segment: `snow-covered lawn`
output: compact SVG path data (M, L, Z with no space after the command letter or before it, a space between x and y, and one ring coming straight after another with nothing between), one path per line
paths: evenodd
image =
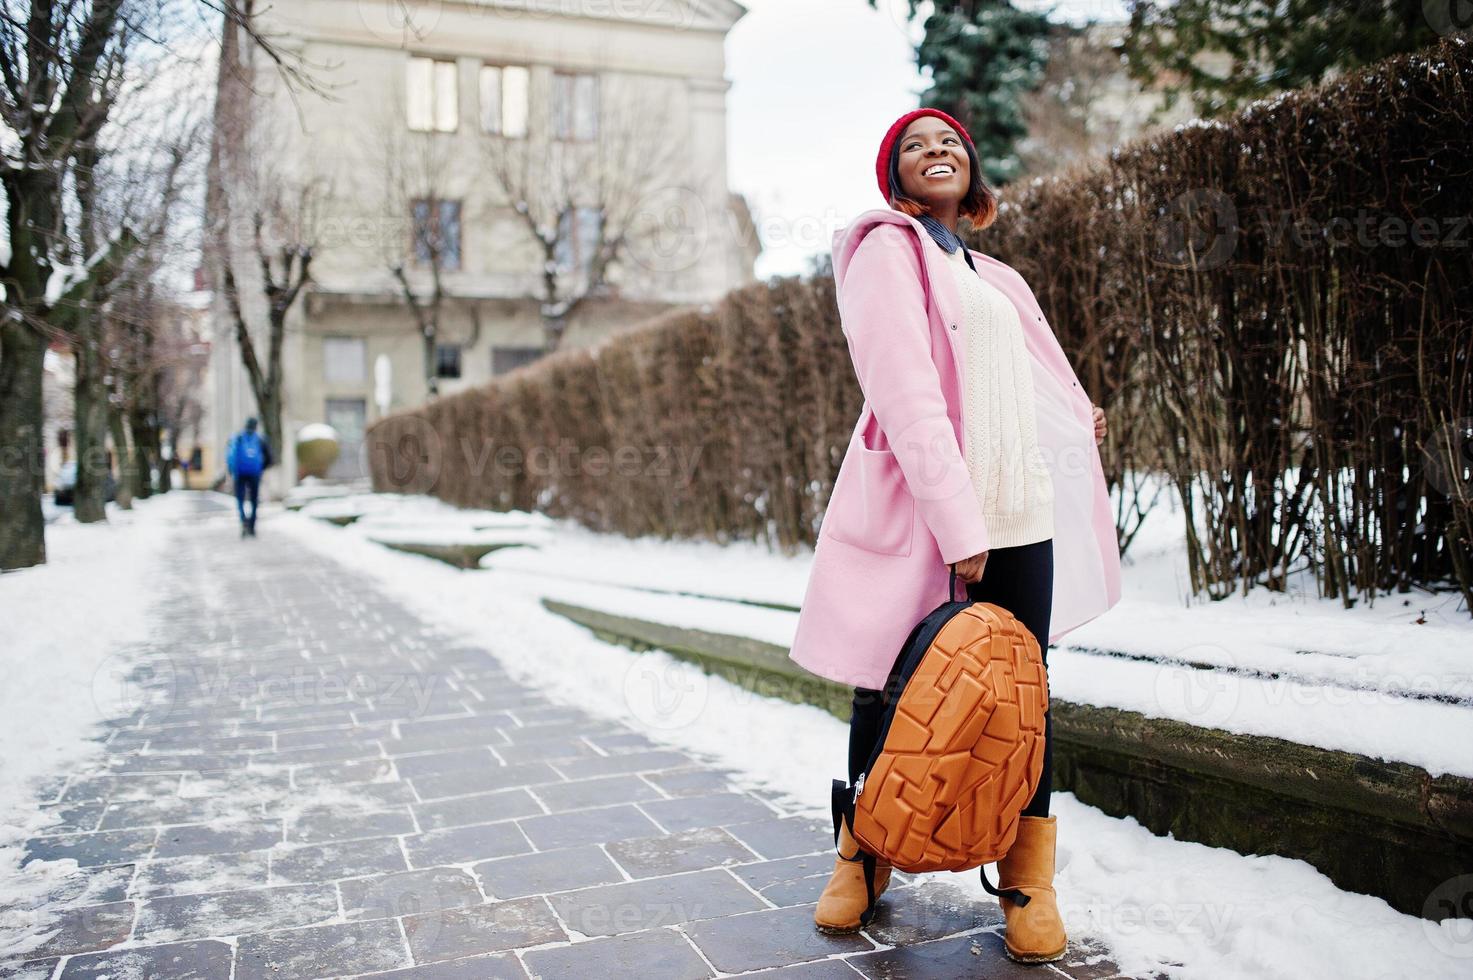
M736 771L739 784L782 792L793 807L826 820L828 779L842 773L847 727L820 709L763 698L659 651L637 654L595 639L588 631L543 609L536 599L551 594L631 615L680 614L679 621L781 641L780 610L630 591L628 584L797 604L806 576L806 559L774 557L758 547L673 543L597 535L561 522L546 531L538 550L512 549L490 555L484 572L463 572L429 559L393 552L376 544L354 525L340 530L302 513L270 520L263 534L286 532L324 554L370 575L417 612L499 655L514 675L558 698L634 726L653 739L703 754ZM1273 856L1251 856L1154 835L1131 819L1113 819L1064 792L1052 797L1060 828L1057 887L1070 933L1100 937L1127 972L1216 979L1277 977L1465 977L1473 966L1473 939L1464 920L1437 924L1396 912L1380 899L1342 891L1306 862ZM1361 630L1413 630L1389 604L1346 614L1316 600L1271 603L1256 597L1231 610L1199 607L1180 611L1200 636L1229 621L1242 633L1245 613L1276 624L1285 650L1301 638L1319 637L1338 614L1357 618ZM1165 615L1169 602L1137 589L1110 616ZM403 506L435 515L439 526L458 513L466 528L485 525L488 514L458 511L419 499ZM1428 608L1446 639L1473 637L1451 608ZM1363 637L1350 654L1363 657L1423 656ZM924 876L958 886L975 901L992 902L973 874ZM377 507L377 517L387 519L394 509ZM1287 637L1297 618L1301 633Z
M22 877L16 873L22 857L21 843L57 819L36 805L37 792L46 785L52 788L75 769L98 761L103 753L97 738L107 733L99 723L132 710L134 689L125 679L131 661L124 649L148 638L159 562L166 559L167 521L187 506L184 494L170 494L137 502L131 512L108 505L106 524L80 525L65 508L46 529L47 564L0 575L0 647L5 663L5 681L0 686L0 934L29 923L31 898L47 893L57 879L77 869L75 861L34 862Z

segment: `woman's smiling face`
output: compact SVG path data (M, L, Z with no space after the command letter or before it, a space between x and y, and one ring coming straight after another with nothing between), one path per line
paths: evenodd
M901 189L906 195L932 208L939 204L955 204L965 196L971 184L969 159L961 137L949 124L936 116L921 116L909 125L899 141L898 167Z

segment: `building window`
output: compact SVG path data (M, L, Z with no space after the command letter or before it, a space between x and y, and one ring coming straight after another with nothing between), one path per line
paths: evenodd
M458 101L457 64L452 61L442 61L421 57L411 57L408 62L407 77L407 111L409 129L417 131L455 132L458 126Z
M543 354L543 349L536 347L493 347L491 352L492 356L492 375L500 375L536 360Z
M484 132L517 138L526 137L529 112L529 71L526 67L484 65L480 72L480 99L482 128Z
M559 271L567 271L576 268L582 275L588 273L599 240L602 211L596 207L580 206L575 209L564 212L560 219L557 240L554 252Z
M596 75L579 73L553 72L553 118L555 139L592 140L597 136L598 104L598 80Z
M453 344L437 344L436 349L436 378L457 379L461 378L462 346Z
M336 383L362 383L366 378L366 342L365 338L327 336L322 339L324 381Z
M423 265L437 264L441 269L456 270L461 267L461 202L432 199L416 199L412 202L415 261Z

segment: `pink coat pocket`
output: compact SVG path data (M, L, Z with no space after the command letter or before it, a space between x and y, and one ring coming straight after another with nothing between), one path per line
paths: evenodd
M905 556L911 552L915 504L897 459L891 451L871 449L856 439L851 442L835 482L820 530L831 538L861 549L882 554Z

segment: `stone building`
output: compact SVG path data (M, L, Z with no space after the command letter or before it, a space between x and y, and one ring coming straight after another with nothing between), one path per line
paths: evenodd
M271 489L280 494L298 477L291 435L308 423L327 422L346 444L331 476L360 476L363 429L382 415L478 384L539 357L555 335L558 347L586 346L675 306L709 303L750 280L760 247L746 203L727 186L725 36L746 10L732 0L686 0L669 4L528 5L524 0L441 0L403 4L368 0L296 0L264 7L260 27L312 74L313 87L291 89L272 60L238 37L246 85L222 86L217 125L224 151L211 198L211 220L222 227L243 310L263 358L267 324L260 251L283 282L282 248L311 245L310 279L286 321L283 339L283 464ZM227 302L214 298L210 430L215 455L254 407Z

